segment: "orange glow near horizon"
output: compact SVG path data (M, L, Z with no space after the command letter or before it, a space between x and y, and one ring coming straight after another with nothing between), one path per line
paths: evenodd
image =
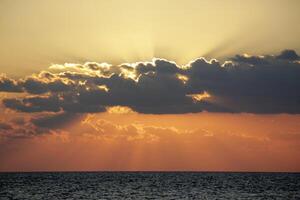
M112 112L99 114L89 114L79 123L72 123L63 131L53 133L25 139L1 140L2 149L0 153L1 164L0 171L87 171L115 170L128 171L237 171L300 171L300 160L298 156L300 151L300 138L297 133L300 129L300 115L263 115L241 114L214 114L208 113L177 115L145 115L132 112L125 112L126 108L113 108Z

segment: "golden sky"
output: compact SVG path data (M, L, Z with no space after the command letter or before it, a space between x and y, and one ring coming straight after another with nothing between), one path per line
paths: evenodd
M300 32L300 0L255 0L249 1L227 0L150 0L45 0L0 0L0 171L40 171L113 170L250 171L300 171L300 42L299 38Z
M211 58L221 58L231 56L240 53L261 54L270 53L276 53L284 49L291 49L300 50L299 36L300 32L299 21L300 15L299 10L300 4L299 0L253 0L249 1L229 0L222 1L214 0L128 0L124 1L118 0L48 0L44 1L34 0L0 0L0 41L1 45L0 52L0 66L1 72L16 76L21 73L26 74L42 69L50 64L70 62L75 63L89 61L121 63L145 60L149 60L153 57L162 57L176 61L180 64L184 64L200 56L207 56Z

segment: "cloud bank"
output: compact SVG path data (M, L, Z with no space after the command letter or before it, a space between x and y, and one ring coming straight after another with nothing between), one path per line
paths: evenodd
M126 106L139 113L160 114L211 112L218 112L241 113L241 112L266 114L271 113L286 113L295 114L300 113L300 58L294 50L284 50L278 55L251 56L246 54L234 56L224 63L220 63L215 59L208 61L204 58L199 58L181 67L174 62L164 59L156 58L149 62L126 63L118 65L90 62L83 64L52 65L46 71L16 80L1 74L0 79L0 91L5 92L20 93L18 97L2 99L5 107L19 112L36 113L44 112L63 113L91 113L104 112L111 106Z

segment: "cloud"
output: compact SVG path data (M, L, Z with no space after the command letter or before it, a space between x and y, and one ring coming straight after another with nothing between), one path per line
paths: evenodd
M81 131L86 135L97 138L104 139L113 139L130 141L143 140L148 142L152 142L157 141L161 139L165 139L169 138L169 139L177 135L182 135L188 133L192 133L192 131L183 130L179 131L175 127L171 127L151 126L140 123L118 124L107 120L101 119L97 119L97 117L91 115L87 117L81 125Z
M12 120L6 119L0 121L0 142L2 142L2 139L25 139L37 136L37 135L41 135L46 134L51 132L51 130L47 127L38 126L31 122L29 118L17 118Z
M4 122L0 122L0 131L2 131L11 130L12 128L12 126L8 123Z
M23 86L24 90L28 92L28 93L37 94L42 94L48 92L64 92L69 90L72 89L72 86L65 83L61 80L56 80L49 82L45 82L38 80L40 79L29 78L24 81L25 82L20 83L21 86Z
M300 58L294 50L286 50L282 51L280 55L277 56L278 59L295 60L299 60L299 58Z
M14 80L7 77L5 76L7 75L1 74L0 77L0 91L9 92L22 92L22 87Z
M139 113L170 114L168 113L192 113L205 111L212 112L225 112L238 113L242 112L253 113L300 113L300 58L294 50L284 50L278 55L251 56L246 54L234 56L222 64L215 59L208 61L203 58L196 59L184 66L179 66L174 62L163 59L154 59L150 62L124 63L120 65L112 65L105 63L90 62L83 64L75 64L53 65L48 70L18 80L14 80L2 75L0 81L0 91L7 92L17 92L22 93L23 97L3 99L3 104L8 108L22 112L87 113L105 112L111 106L125 106Z
M5 99L4 98L3 103L6 107L17 111L30 113L41 112L58 112L63 111L71 113L86 113L103 112L106 110L104 106L98 105L89 105L82 102L81 103L75 102L78 101L71 97L67 97L61 98L58 96L51 95L53 96L39 96L20 98L15 98Z
M73 122L82 118L84 116L79 114L65 113L59 113L57 114L47 115L45 116L34 118L31 119L31 124L32 122L35 126L43 128L51 129L56 128L54 129L63 128Z
M8 108L23 112L41 112L45 111L50 112L59 112L60 110L60 102L58 98L53 96L41 97L36 96L34 97L28 97L20 99L14 98L16 99L5 99L3 100L3 104Z

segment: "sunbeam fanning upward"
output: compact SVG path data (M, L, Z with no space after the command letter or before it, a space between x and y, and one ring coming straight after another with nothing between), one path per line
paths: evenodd
M0 51L1 66L4 72L13 75L28 74L52 63L96 61L105 61L115 64L126 62L134 62L142 60L148 60L154 57L162 57L183 64L197 57L202 56L213 58L222 58L246 52L253 54L275 53L287 47L299 51L300 42L298 38L300 31L298 24L300 15L298 11L300 2L296 0L289 0L285 2L278 0L269 0L263 1L257 0L240 2L236 0L221 1L213 0L189 0L185 1L175 0L171 2L166 0L130 0L126 1L114 0L109 1L101 0L88 0L83 3L79 0L49 0L45 3L38 0L17 1L4 0L0 1L0 42L2 47ZM18 74L13 73L17 70Z
M300 38L300 0L294 0L150 0L5 0L0 0L0 199L177 199L300 199Z

